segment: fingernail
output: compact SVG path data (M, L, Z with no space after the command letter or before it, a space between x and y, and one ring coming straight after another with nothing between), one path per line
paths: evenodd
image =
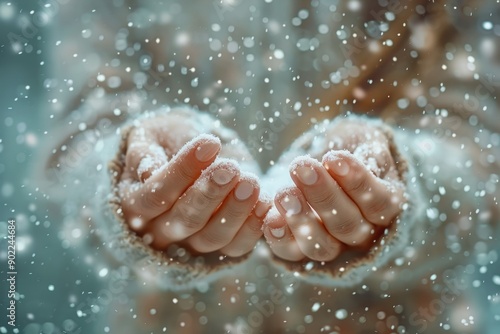
M282 207L286 210L287 215L291 216L292 215L298 214L301 210L301 204L297 197L296 197L292 195L288 195L283 198L279 202Z
M253 194L254 188L252 184L250 182L246 181L241 181L237 186L235 190L235 196L238 200L242 201L247 199Z
M218 169L213 172L212 177L215 183L222 186L227 184L234 178L236 174L234 171L225 169Z
M318 179L318 175L317 173L312 166L301 166L296 169L296 173L299 179L303 184L308 185L312 185L316 183Z
M278 239L282 238L285 234L285 226L278 228L270 228L270 231L273 236L274 237Z
M146 155L140 162L137 168L137 173L141 181L143 182L148 179L151 175L151 171L154 167L154 159L150 155Z
M197 147L195 154L195 157L201 162L206 162L212 160L218 152L219 150L219 145L218 143L210 142L210 141L204 143Z
M269 203L261 202L259 202L256 206L254 211L256 216L259 218L262 218L269 210L271 206Z
M339 160L332 160L334 161L330 161L328 165L331 170L336 174L340 176L344 176L348 174L349 172L349 166L345 161Z

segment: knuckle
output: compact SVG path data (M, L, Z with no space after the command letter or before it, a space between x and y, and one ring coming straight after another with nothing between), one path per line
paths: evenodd
M166 200L165 200L158 194L154 193L150 193L142 196L142 201L141 201L145 209L156 209L167 205Z
M257 218L254 221L246 223L247 225L247 227L250 233L260 236L263 234L262 227L262 225L263 221Z
M184 229L193 233L197 231L201 228L202 223L203 223L198 211L196 208L190 207L186 205L185 205L180 208L180 211L179 216L181 217L181 221Z
M332 223L329 227L330 232L334 235L341 236L349 236L353 234L355 232L357 224L352 220L348 220L341 222L337 222L333 224Z
M198 177L198 173L195 173L194 169L191 167L186 163L181 165L174 169L174 172L179 179L184 183L189 183L193 181Z
M366 206L366 210L362 211L367 211L366 216L369 220L375 223L388 223L393 220L395 216L399 214L401 201L397 194L389 191L379 196L377 200L374 200L367 205Z
M183 226L186 230L194 232L199 230L201 224L200 223L200 219L198 215L194 213L190 213L185 215L183 221Z
M349 184L349 191L356 193L358 193L365 192L368 188L368 186L366 176L367 170L362 172L354 174L357 175Z
M374 221L381 221L386 219L385 214L388 208L388 202L386 198L381 198L379 199L373 200L369 202L366 209L369 220Z
M199 188L195 195L194 194L193 203L194 205L201 210L202 209L208 204L216 202L221 201L221 192L218 190L210 186L206 187L203 187Z
M328 189L321 189L316 191L308 193L308 201L315 204L319 204L319 203L327 205L333 205L337 200L337 195L335 191L328 191Z
M212 233L211 232L207 233L204 233L202 238L205 243L213 248L214 250L223 246L227 243L227 239L224 235L216 233Z
M227 212L225 216L227 220L242 220L250 215L250 210L244 207L240 206L235 206L233 205Z
M368 191L364 191L358 196L356 201L358 204L364 211L377 213L383 210L388 204L388 194L380 192L379 189L370 188Z
M206 201L213 202L219 202L223 200L225 198L226 192L221 191L221 189L216 187L210 186L208 187L207 187L205 192L203 192L203 196L205 197Z
M210 232L206 232L201 234L198 241L200 245L202 245L206 252L209 251L214 251L220 248L225 245L227 241L225 237L221 234Z

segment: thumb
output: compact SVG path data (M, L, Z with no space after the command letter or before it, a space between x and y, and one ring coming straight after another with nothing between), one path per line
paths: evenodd
M126 156L126 162L127 170L134 179L137 179L143 182L149 178L154 172L156 170L169 161L163 147L159 145L153 137L139 130L144 130L142 129L136 129L129 135Z
M392 158L386 143L376 141L371 143L365 143L360 145L354 150L353 155L365 164L367 168L373 172L377 177L383 178L392 166Z
M168 159L163 148L156 143L153 143L143 150L143 156L140 161L137 167L137 175L140 181L143 182L147 180L153 173L166 163L168 162Z

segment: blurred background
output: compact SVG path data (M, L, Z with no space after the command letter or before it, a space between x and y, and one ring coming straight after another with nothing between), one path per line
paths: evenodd
M24 0L13 2L0 0L0 280L0 333L94 333L95 322L84 321L78 300L86 300L86 310L98 314L100 310L92 305L101 288L109 282L107 269L92 265L93 255L91 251L81 255L62 241L58 227L60 218L37 189L33 181L33 170L38 161L38 151L43 142L50 122L48 113L43 112L50 103L44 89L44 82L50 77L51 69L47 63L47 51L52 46L47 44L48 27L43 24L33 25L33 15L40 7L40 3ZM17 287L16 331L6 324L7 266L7 220L16 219L16 233L17 251L16 255ZM497 333L500 326L500 313L498 300L494 301L491 296L498 299L498 291L500 287L500 270L489 267L492 280L482 281L474 294L475 302L484 310L483 319L491 333Z
M75 310L78 305L71 301L77 296L84 297L98 291L99 285L94 269L85 264L90 254L80 257L61 243L57 226L59 219L49 207L47 202L33 184L33 171L37 163L37 154L46 134L49 115L46 111L48 102L44 92L44 81L50 76L51 70L48 66L46 50L51 46L46 44L47 26L33 24L33 13L40 9L40 2L21 0L16 2L0 1L0 275L0 333L91 333L86 322L81 321ZM16 318L17 332L7 325L6 311L7 293L7 241L5 237L7 230L7 220L16 219L16 239L17 245L16 264L17 276L16 285L17 291Z

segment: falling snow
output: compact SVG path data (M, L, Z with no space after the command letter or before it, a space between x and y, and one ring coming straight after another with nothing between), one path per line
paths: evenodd
M335 333L367 332L416 333L494 333L500 324L499 217L500 124L498 120L500 76L499 47L500 28L498 2L438 1L417 4L382 0L371 3L355 0L299 2L220 0L190 3L179 1L143 1L133 6L122 0L108 2L59 0L35 2L0 0L2 89L0 127L0 251L3 297L15 310L2 309L0 333Z

